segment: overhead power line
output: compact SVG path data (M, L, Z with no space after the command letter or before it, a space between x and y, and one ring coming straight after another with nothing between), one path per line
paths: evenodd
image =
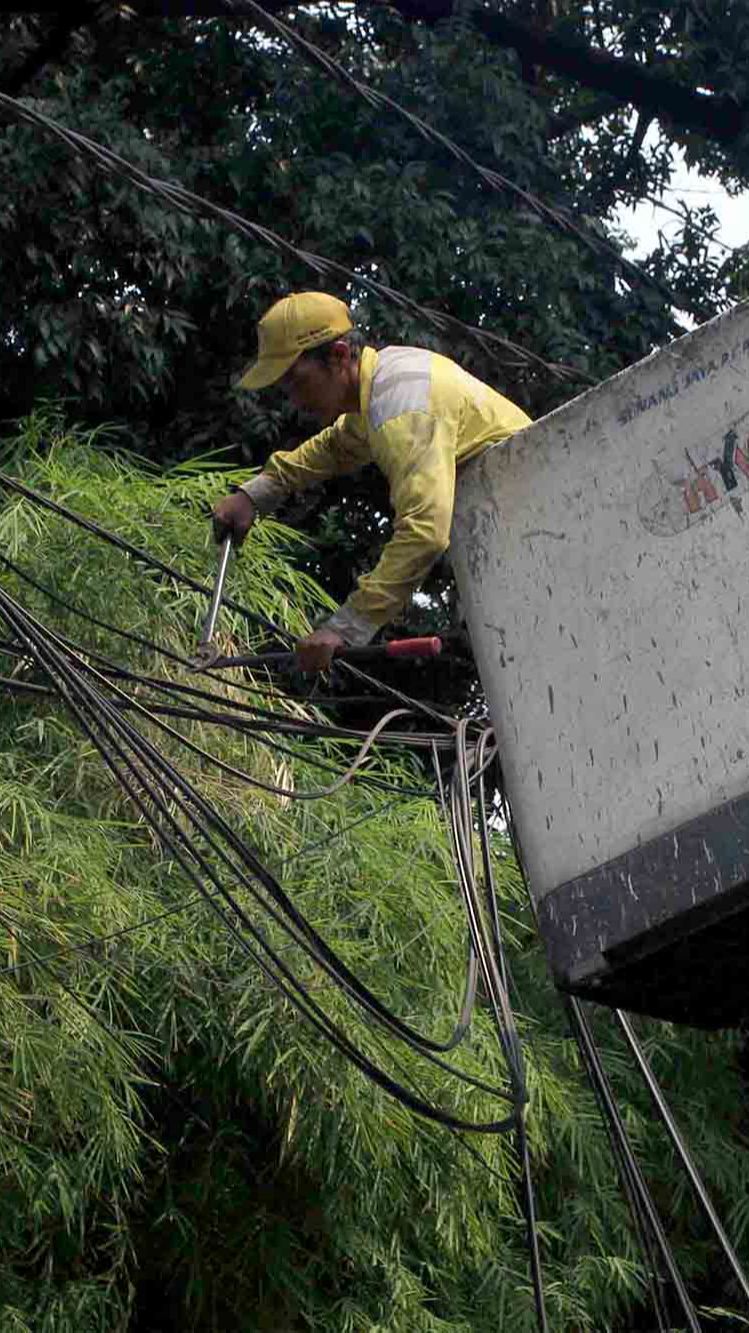
M680 298L655 277L627 258L608 240L595 234L575 219L569 210L547 204L540 197L503 174L482 164L452 139L387 95L380 92L352 76L339 61L325 52L279 17L270 13L254 0L222 0L228 15L237 18L253 18L288 42L312 63L375 109L392 112L404 120L426 141L440 147L466 167L494 192L513 195L546 225L575 240L595 255L608 257L632 282L652 288L674 307L686 309Z
M445 312L428 308L386 284L318 254L298 247L276 232L231 210L225 209L180 185L149 175L112 150L13 98L0 93L0 110L19 122L32 125L54 135L78 155L93 161L105 172L116 175L158 198L165 204L191 216L219 221L248 239L307 267L321 277L371 292L383 301L428 324L443 336L452 335L475 343L496 362L507 367L541 371L563 381L591 384L596 381L584 371L561 363L549 362L536 353L493 331L466 324Z
M168 852L262 970L317 1029L370 1078L420 1114L460 1130L499 1132L514 1126L514 1114L502 1120L475 1124L440 1110L409 1093L366 1057L310 996L251 917L230 891L218 866L229 872L232 881L248 889L257 906L323 969L340 987L391 1035L417 1049L424 1058L445 1067L437 1052L447 1047L421 1035L394 1014L352 974L298 910L276 880L224 820L164 756L113 707L100 688L107 683L96 669L77 658L61 641L0 590L0 613L47 675L113 773ZM496 1095L499 1091L450 1066L450 1072ZM144 717L157 721L145 706L135 704ZM215 902L210 887L217 889L225 905ZM176 804L182 819L170 812ZM117 696L117 686L107 686ZM205 851L194 840L199 837Z

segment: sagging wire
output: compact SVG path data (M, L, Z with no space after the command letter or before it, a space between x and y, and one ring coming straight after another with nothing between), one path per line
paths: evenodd
M478 818L487 913L502 987L511 1011L509 999L510 976L502 936L497 892L489 842L489 822L486 804L485 776L491 765L499 761L496 744L487 756L491 732L485 730L480 736L476 749L476 765L479 778L477 790ZM524 1116L518 1114L516 1132L517 1150L521 1168L521 1193L530 1261L531 1272L539 1324L543 1330L547 1326L534 1193L528 1139Z
M20 579L44 595L54 605L58 606L88 623L100 628L117 637L136 644L152 653L191 670L195 670L194 660L134 631L129 631L96 616L62 596L48 585L41 582L5 554L0 553L0 562ZM353 696L348 693L342 700L331 696L311 697L309 693L295 692L276 684L258 685L255 681L251 686L245 677L240 683L224 675L213 667L207 673L201 667L201 672L209 676L211 680L230 685L234 689L244 693L265 696L276 696L280 694L286 699L305 703L310 709L349 707L354 704L376 702L376 697L372 695ZM273 631L277 634L283 633L279 626ZM210 696L206 693L205 697L217 698L222 696ZM0 649L10 646L0 644ZM254 712L262 712L257 707Z
M94 536L114 546L144 565L155 569L177 583L187 586L206 597L211 597L212 589L162 561L116 534L14 478L0 471L0 484L20 494L31 503L62 517ZM351 663L335 663L335 670L344 670L380 692L450 728L454 725L452 719L419 700L409 697L391 685L376 679ZM224 598L224 604L244 617L247 621L265 628L290 645L294 643L294 634L230 598ZM245 688L209 671L200 673L210 678L216 678L223 684L231 684L238 688ZM87 649L89 654L114 667L110 660Z
M473 971L469 970L469 975L459 1021L450 1042L444 1044L444 1049L449 1049L458 1044L465 1034L470 1023L471 1013L475 999L476 985L475 965ZM89 950L95 941L89 941L79 946L73 946L72 949L58 951L41 959L38 955L24 965L28 966L33 962L47 963L58 957L73 951L84 950ZM496 1174L480 1153L475 1150L472 1145L463 1139L462 1135L458 1135L460 1146L478 1160L480 1164L492 1173ZM147 919L146 922L138 923L135 926L118 931L111 937L103 938L117 938L153 921L160 921L166 916L173 915L178 908ZM402 1068L399 1061L395 1061L396 1067L400 1069L401 1077L406 1077L413 1084L413 1076ZM319 843L307 848L302 849L283 864L288 864L304 852L320 845ZM4 971L20 971L24 964L16 964L13 968L4 969ZM203 901L203 896L199 895L196 899L191 900L193 905ZM457 1130L453 1124L445 1126L457 1135ZM371 814L381 812L371 812L365 816L355 824L362 823L364 818L371 817ZM471 955L475 961L475 954L472 948ZM332 840L328 838L321 841L324 843ZM96 943L103 943L102 938ZM346 832L348 827L340 832ZM184 904L185 908L191 904ZM340 836L340 833L332 836ZM485 1090L489 1090L484 1084Z
M513 1084L518 1104L526 1104L528 1096L524 1078L522 1053L512 1010L490 934L487 930L477 891L474 858L474 830L471 794L471 763L467 751L467 735L470 723L464 719L459 722L456 735L456 767L449 789L450 825L460 886L469 922L471 936Z
M592 384L595 380L581 369L547 361L543 357L492 331L466 324L451 315L421 305L413 299L377 280L317 254L295 246L279 234L231 210L227 210L177 184L150 176L109 148L33 109L7 94L0 93L0 109L17 121L33 125L55 135L78 155L92 160L106 172L117 175L158 198L162 202L188 215L217 220L247 238L308 267L322 277L334 279L336 283L365 289L389 304L431 325L439 334L473 340L490 357L507 367L542 370L558 380Z
M210 598L212 594L212 588L169 565L113 532L25 484L18 479L0 471L0 485L19 494L34 504L63 518L149 567L157 570L174 582ZM293 643L293 635L261 614L251 611L239 602L228 597L223 599L225 605L251 623L262 627L289 643ZM0 105L4 95L0 93Z
M391 740L430 748L434 757L448 745L456 745L456 764L450 780L450 813L456 862L469 920L469 953L465 989L458 1018L449 1041L437 1043L400 1021L363 986L294 908L291 913L292 926L275 909L279 904L288 917L289 901L274 880L270 902L253 892L255 900L290 937L289 947L301 948L349 997L364 1008L386 1033L399 1039L446 1072L483 1092L512 1101L514 1111L503 1120L479 1124L449 1114L396 1082L354 1045L309 995L309 989L282 964L283 947L272 947L174 818L153 782L173 799L181 792L180 811L245 888L253 889L240 864L248 859L242 843L228 839L237 860L227 857L213 834L226 834L228 827L121 714L133 710L183 744L193 744L155 715L164 706L131 698L113 682L118 677L163 693L183 692L221 705L222 714L196 706L164 710L197 721L213 721L242 730L308 728L310 733L349 740L360 737L353 729L324 727L269 713L196 687L137 674L50 632L9 598L0 596L0 612L25 646L20 651L37 662L165 847L198 886L198 897L215 911L274 986L368 1076L418 1114L436 1120L461 1138L466 1131L516 1133L539 1327L546 1330L523 1107L527 1101L520 1044L506 990L507 971L496 921L486 930L476 892L472 857L471 790L483 791L483 779L496 754L489 732L480 732L469 762L467 740L469 722L460 723L424 705L420 710L449 730L445 733L392 735ZM459 1045L469 1030L481 967L510 1078L510 1092L493 1087L443 1061L436 1052L447 1053ZM406 705L419 705L394 687L385 686L351 664L340 664ZM252 872L268 891L268 873L250 856ZM375 733L406 710L397 709L383 719ZM209 890L194 871L191 860L214 887ZM193 747L205 758L223 764L200 747ZM443 808L446 796L437 764ZM148 553L138 550L138 558L150 564ZM112 691L112 698L100 694L102 685ZM101 670L85 659L100 660ZM155 563L172 577L174 571ZM250 777L232 769L234 776Z
M184 190L146 176L117 155L88 139L65 129L41 114L32 111L4 95L0 95L0 100L7 110L19 120L31 121L53 132L77 152L91 157L107 170L115 171L174 205L204 215L221 216L230 226L308 263L319 272L342 276L399 305L430 319L442 332L447 328L456 329L477 339L487 351L487 334L481 331L471 329L448 317L435 315L392 290L323 259L298 250L280 237L225 210L219 209ZM507 1119L517 1127L521 1123L519 1109L526 1096L516 1034L507 998L506 979L499 968L495 950L488 950L478 922L477 902L472 883L472 828L466 817L470 810L465 779L467 772L465 749L465 731L459 728L457 732L458 762L456 769L461 781L453 780L451 787L451 810L457 859L462 869L461 881L471 926L472 942L489 994L514 1087L517 1113ZM155 777L158 766L150 762L138 751L133 727L120 725L120 731L138 756L139 765L128 759L127 752L116 742L117 724L124 721L110 708L106 723L95 707L91 709L99 729L98 733L90 724L84 704L91 705L97 693L69 667L65 676L64 661L57 649L48 644L45 652L26 626L9 610L7 600L3 598L6 617L20 635L25 638L29 649L76 714L80 723L105 760L147 817L147 805L139 799L137 788L113 760L112 747L136 783L143 784L144 776L142 765ZM256 945L265 950L265 959L247 940L219 907L219 912L258 964L297 1007L303 1007L299 985L273 952L261 933L253 930L245 915L242 922L254 937ZM322 1030L327 1026L326 1035L348 1053L349 1057L384 1087L394 1088L392 1081L351 1047L343 1033L335 1029L307 994L304 998L310 1020ZM507 340L489 334L489 342L521 358L521 364L540 365L558 375L569 373L567 368L553 366ZM204 873L209 873L209 866L186 839L177 822L173 820L172 832L176 841L170 839L172 852L186 870L193 869L182 855L181 844L185 845ZM463 161L481 172L486 172L451 142L431 131L431 137ZM436 1116L435 1110L419 1098L409 1100L408 1090L401 1086L399 1090L400 1099L431 1118ZM166 805L157 798L154 788L144 784L150 800L160 808L162 815L170 815ZM431 128L417 118L409 117L414 125L429 138ZM219 890L229 903L236 916L240 915L237 905L223 887ZM450 1117L453 1129L479 1128ZM497 175L495 187L506 189L510 183ZM496 920L492 920L492 929L495 946L499 943ZM108 702L100 695L97 701L106 716ZM150 820L160 837L165 841L165 829ZM545 1315L541 1304L539 1311L541 1326L546 1327ZM697 1327L686 1305L685 1312L690 1320L690 1327ZM175 577L168 566L162 565L162 569L169 577ZM316 57L323 55L309 44L309 49ZM527 1161L527 1146L523 1138L524 1163ZM253 6L267 23L269 17ZM282 25L286 36L297 37ZM357 90L366 94L367 90L355 84ZM573 371L577 378L587 378ZM536 1295L538 1300L539 1290L536 1283Z
M444 749L451 744L450 736L432 736L415 733L384 733L383 726L394 717L407 714L410 710L394 710L367 732L295 719L213 695L199 689L166 680L162 681L120 668L104 665L109 659L76 643L66 636L58 635L59 642L79 657L98 662L99 675L106 681L125 680L135 685L154 687L169 696L186 692L210 699L237 712L210 712L204 708L142 701L119 690L112 704L123 711L143 710L154 723L170 733L189 749L243 782L288 799L313 799L331 794L341 784L340 769L318 757L268 739L270 735L280 734L295 737L360 742L360 754L354 765L356 772L374 742L418 749L434 744ZM163 715L231 729L278 753L283 753L320 770L337 774L336 782L328 788L308 794L263 781L225 762L158 720ZM394 782L360 771L358 780L378 790L397 790L400 794L416 797L432 797L432 790ZM45 687L5 676L3 680L9 691L45 693ZM0 651L25 659L26 653L16 645L0 645Z
M223 726L248 734L264 733L340 741L363 742L371 737L372 731L292 717L269 709L235 700L178 682L149 676L112 665L111 659L61 634L60 641L79 655L96 662L101 675L110 681L119 680L179 699L184 695L200 698L219 705L223 711L211 711L197 704L183 703L162 704L151 700L148 706L152 713ZM435 745L440 749L452 749L453 737L448 733L391 732L378 735L379 745L403 748L427 749ZM50 692L46 688L16 677L4 678L10 688L40 693ZM22 662L26 660L26 652L14 643L0 641L0 653L18 658ZM124 695L119 706L126 708L136 706L135 700ZM412 715L412 708L392 710L392 716Z
M485 1090L494 1093L498 1090L488 1088L487 1085L479 1083L479 1081L471 1078L463 1074L462 1071L454 1071L450 1070L450 1072L454 1072L466 1081ZM143 813L144 809L143 803L138 801L138 797L137 790L133 788L131 784L124 780L124 784L126 788L131 796L139 806ZM198 861L202 866L204 870L207 868L204 858L195 852L194 845L190 845L190 852ZM235 913L242 918L246 926L248 923L245 915L234 900L231 904ZM150 799L155 800L157 805L163 814L169 814L163 802L155 798L154 798L152 790L150 793ZM143 777L142 773L138 773L137 769L131 764L130 766L137 775L142 785L143 782ZM175 848L173 844L169 843L167 845L174 856L175 854ZM204 831L204 835L209 842L212 842L209 836ZM229 919L226 913L222 913L222 915L227 922ZM271 974L267 973L269 979L272 984L273 978ZM115 747L122 758L122 752L116 745ZM225 897L226 895L226 890L222 888L221 891ZM304 987L299 986L300 991L304 993ZM102 751L106 761L107 759L106 752ZM91 737L95 742L95 739L91 733L87 732ZM264 943L262 936L259 936L260 942ZM122 773L120 773L120 781L123 781ZM444 1067L444 1062L436 1061ZM183 860L179 862L186 868ZM266 911L269 905L265 903ZM235 928L234 933L238 935L238 933ZM187 841L183 839L188 846ZM273 960L277 962L277 959Z
M211 714L197 708L191 709L151 703L144 709L150 720L159 726L160 716L168 716L206 724L220 725L252 738L254 742L276 754L283 754L318 770L336 774L336 781L327 788L311 792L301 792L295 788L283 788L279 784L263 781L244 770L228 764L210 752L191 742L175 729L162 726L189 749L240 781L272 795L293 800L310 800L330 795L354 775L348 769L342 780L339 767L269 737L264 733L296 734L294 729L280 721L275 726L253 719L237 720L228 715ZM359 766L366 756L361 753L354 766L359 782L374 790L396 791L402 796L430 799L433 795L430 789L396 783L361 770ZM41 685L0 676L0 690L10 693L55 696L56 690ZM379 744L408 745L410 738L376 734L383 724L382 719L369 733L359 733L364 739L362 749L368 750L376 739ZM143 706L139 701L123 694L112 700L112 705L123 712L134 711ZM328 739L337 733L322 726L314 732L306 733ZM102 679L110 679L109 672L102 671Z
M470 724L466 718L458 723L456 734L456 765L449 791L450 823L459 882L469 923L472 946L476 953L487 996L515 1094L515 1136L521 1176L521 1193L538 1327L544 1333L548 1333L535 1204L524 1110L529 1098L525 1080L522 1048L508 993L508 977L500 929L494 881L491 873L487 822L480 816L485 813L482 804L483 776L496 754L491 731L483 730L469 758L467 741ZM472 771L478 790L478 806L488 911L483 910L476 882L474 854L474 825L471 795Z
M372 729L362 744L356 757L346 770L327 787L309 791L300 791L294 788L285 788L277 784L267 783L213 755L203 747L190 740L161 719L157 709L146 708L137 700L123 696L120 701L150 720L166 734L180 742L187 750L214 765L221 771L252 786L290 800L305 801L329 797L349 783L365 761L370 749L386 726L397 717L406 715L407 710L392 710L384 715Z
M92 932L87 940L77 944L67 945L48 954L32 959L23 960L0 968L0 977L17 974L31 967L35 962L50 963L65 957L81 954L96 958L99 963L110 961L97 956L105 946L153 925L187 912L205 903L205 895L199 893L182 903L144 918L134 923L103 935ZM303 857L320 850L372 819L380 816L395 805L399 798L394 798L368 812L321 839L304 845L291 856L280 862L279 869L284 870ZM44 693L57 694L51 689ZM218 891L213 891L211 896L216 897Z
M102 676L110 680L120 680L173 697L185 696L208 701L229 712L210 711L197 705L179 704L165 705L151 702L149 708L155 713L224 726L247 733L265 732L320 739L360 742L370 738L371 731L297 717L212 693L204 689L168 679L150 676L118 666L107 656L60 634L60 641L76 653L97 663ZM450 733L394 732L381 735L379 744L425 749L435 745L442 749L452 749L453 739ZM23 663L27 655L17 643L0 640L0 654L16 657ZM4 678L10 688L44 693L46 688L15 677ZM405 703L418 703L398 691L399 698ZM413 709L409 707L394 711L400 714L412 714ZM121 707L135 706L133 701L122 700ZM367 703L375 703L375 698L366 696ZM320 711L320 706L310 706L310 711ZM220 682L234 688L234 681ZM278 694L284 699L289 697L279 690Z
M340 768L318 757L268 738L277 734L330 740L355 739L361 742L359 757L354 762L353 772L358 772L359 781L376 790L397 791L404 796L428 798L433 795L430 789L393 782L359 769L373 743L420 747L409 734L384 734L382 729L386 721L406 710L398 710L376 724L369 732L349 731L310 722L308 729L301 730L295 722L277 714L274 722L252 715L237 718L226 713L212 713L199 708L149 702L148 706L119 690L112 705L124 712L144 710L152 722L179 740L185 747L242 782L280 797L297 800L316 799L333 793L354 775L350 770L341 780ZM231 729L275 753L284 754L318 770L336 774L336 781L327 788L307 793L262 780L227 763L160 721L162 715ZM43 686L11 677L0 677L0 682L8 692L39 694L55 693ZM124 677L137 683L150 684L149 678L121 670L100 669L101 678L108 681ZM80 647L61 635L59 641L82 658L97 660L98 655ZM179 691L179 685L164 682L161 687L167 695ZM437 743L444 747L448 739L440 737ZM0 653L19 650L9 649L0 645Z
M573 219L568 210L547 204L536 195L506 176L480 163L452 139L387 95L376 90L352 76L342 64L276 15L270 13L254 0L220 0L227 15L236 19L253 18L268 30L277 34L331 78L358 96L374 109L392 112L407 122L424 140L440 147L472 172L494 192L511 194L517 198L543 222L564 235L571 236L596 256L604 255L613 261L628 279L654 289L668 303L678 309L686 309L678 297L658 279L620 253L612 243L586 229Z
M20 579L44 595L52 604L117 637L136 644L154 654L194 671L195 667L193 659L134 631L130 631L100 618L65 598L46 584L40 581L5 554L0 553L0 562ZM316 709L345 707L361 703L371 703L375 701L372 695L352 696L348 693L344 699L337 699L333 696L311 697L309 693L298 693L274 684L258 685L255 681L251 686L246 677L239 683L212 667L209 674L211 680L230 685L240 692L263 696L275 696L282 694L284 698L305 703L308 707ZM280 634L284 632L277 626L273 633Z
M290 719L255 705L251 706L193 686L143 675L118 666L111 658L61 636L62 641L75 651L99 662L106 674L171 693L177 692L219 703L224 708L236 709L269 719L269 723L262 729L272 731L274 722L287 731L294 729L303 734L336 738L363 738L367 734L350 728L336 728ZM31 503L47 509L122 550L128 555L207 596L211 596L211 589L161 561L117 535L13 478L0 473L0 482L17 491ZM89 622L187 666L192 666L191 660L148 639L101 620L64 599L46 585L41 583L6 556L0 554L0 559L13 573L52 601ZM337 669L343 667L373 687L451 728L455 725L453 719L375 678L349 663L337 663ZM392 735L392 741L400 745L410 744L416 747L437 744L453 744L450 737L409 733ZM262 624L280 637L292 637L287 631L230 599L225 602L249 619ZM213 721L231 725L227 718L196 710L179 714L205 722ZM41 692L44 687L3 677L6 687L20 691ZM254 692L245 682L240 685L211 671L202 673L236 689ZM12 643L0 643L0 650L23 657L23 653ZM407 794L429 795L425 793L402 790ZM243 729L249 725L245 719Z
M505 1132L515 1124L512 1114L501 1121L471 1122L442 1111L413 1096L371 1061L313 1000L258 927L219 878L216 871L171 812L165 798L176 803L183 819L187 820L236 881L249 890L254 900L343 990L392 1034L453 1075L489 1094L513 1101L513 1094L492 1087L441 1060L433 1051L445 1045L424 1037L388 1010L348 969L292 904L278 883L226 823L157 750L126 721L86 677L97 677L96 669L74 660L56 638L0 591L0 614L23 640L43 670L50 677L89 738L156 835L271 982L275 981L287 999L324 1035L364 1073L419 1114L463 1131ZM233 915L210 899L205 886L206 878L214 885ZM270 897L263 896L255 885L260 882ZM216 839L222 836L232 855Z
M671 1333L673 1325L669 1318L665 1282L669 1281L678 1301L680 1311L691 1333L699 1333L700 1325L651 1193L638 1162L616 1101L590 1026L580 1000L570 995L563 995L562 999L573 1036L580 1052L585 1071L599 1107L643 1259L653 1307L660 1333ZM503 776L500 759L497 755L495 780L502 819L505 824L533 918L538 930L538 922L529 880Z

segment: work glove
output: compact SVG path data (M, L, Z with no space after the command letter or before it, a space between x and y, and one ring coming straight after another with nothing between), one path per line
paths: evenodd
M297 641L295 648L299 669L306 674L311 674L329 669L336 650L346 646L345 641L338 633L322 626L301 640Z
M231 535L234 546L240 547L257 516L257 512L252 501L244 491L239 489L218 501L213 509L213 531L216 542L221 543L227 535Z

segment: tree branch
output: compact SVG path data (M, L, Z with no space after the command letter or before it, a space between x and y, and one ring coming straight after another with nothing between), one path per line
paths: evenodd
M700 133L720 143L733 144L749 126L749 106L736 103L730 96L709 96L685 87L675 79L669 69L647 67L587 46L584 42L565 35L542 32L499 13L473 9L468 16L471 23L492 43L515 49L521 58L542 66L587 87L634 105L656 117L668 120L677 128ZM432 23L449 18L452 12L452 0L390 0L391 5L406 18Z
M550 138L559 138L585 125L593 123L617 110L622 104L614 96L604 95L582 108L577 112L568 112L558 115L550 115L549 119L548 132Z
M671 124L677 130L695 132L721 144L733 145L749 127L749 106L726 95L710 96L682 85L676 75L675 61L654 69L588 46L582 39L541 31L507 16L487 10L474 9L465 16L489 43L515 50L523 62L537 64L575 82L637 108ZM148 16L198 18L227 17L227 8L222 0L129 0L130 8ZM387 0L388 5L408 21L419 21L432 25L453 17L453 0ZM34 0L26 5L14 0L14 9L37 12L59 7L44 0ZM274 14L296 7L287 0L266 0L265 9ZM382 4L384 0L354 0L363 11ZM242 18L241 3L235 3L233 17Z

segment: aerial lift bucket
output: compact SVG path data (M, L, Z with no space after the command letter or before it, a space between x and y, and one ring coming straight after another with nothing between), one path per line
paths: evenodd
M562 407L468 465L459 478L451 551L473 648L499 742L506 790L553 975L561 989L611 1005L703 1027L734 1025L749 1016L749 304L743 304Z

